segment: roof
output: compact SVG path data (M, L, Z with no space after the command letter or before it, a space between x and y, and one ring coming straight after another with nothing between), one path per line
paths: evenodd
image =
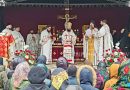
M85 3L113 3L111 1L107 1L107 0L69 0L69 2L70 4L85 4ZM60 4L64 4L64 2L65 0L26 0L21 2L21 3L57 3L57 4L60 3ZM67 0L66 0L67 1Z
M14 4L12 5L16 4L14 5L65 5L68 1L69 3L69 5L127 5L125 4L129 2L127 1L130 1L130 0L9 0L5 0L7 4L8 5L12 4L10 5Z

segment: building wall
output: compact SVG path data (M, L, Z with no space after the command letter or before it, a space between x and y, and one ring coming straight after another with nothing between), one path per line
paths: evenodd
M56 27L56 29L61 30L65 29L64 28L64 24L65 20L61 20L57 19L58 15L64 15L64 10L61 8L51 8L33 7L5 7L4 10L4 20L5 26L7 23L11 23L14 26L19 26L21 27L21 31L22 35L26 38L27 32L28 34L30 30L34 30L37 31L37 26L40 24L48 24ZM126 27L127 21L128 23L128 18L130 14L130 8L124 7L108 7L106 8L73 8L71 12L69 12L73 15L77 15L77 20L71 20L71 21L73 24L73 28L81 30L83 25L89 24L90 20L95 20L96 25L99 29L100 27L100 20L105 19L107 19L110 26L111 30L115 29L119 31L118 32L123 28Z

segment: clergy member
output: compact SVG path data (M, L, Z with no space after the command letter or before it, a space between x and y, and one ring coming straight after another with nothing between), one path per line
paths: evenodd
M83 32L84 30L83 35L83 55L84 59L87 59L87 44L88 46L87 42L88 38L86 36L86 30L90 29L89 28L89 25L86 25L86 28L84 28Z
M77 37L71 28L72 27L72 23L70 22L69 22L65 25L68 25L65 27L67 27L65 31L63 32L62 37L63 51L63 56L67 59L69 63L74 63L74 58L75 52L74 54L75 50L74 52L74 46L76 43L76 39Z
M92 19L91 23L90 21L90 25L89 29L86 30L87 46L86 50L87 49L86 55L87 53L86 58L88 63L92 65L97 65L98 55L98 39L97 34L98 30L99 29L95 28L95 23Z
M1 32L4 33L8 36L8 35L12 34L12 25L7 25L6 28Z
M41 47L39 43L40 39L40 31L39 31L34 35L36 35L36 39L37 49L37 55L39 56L41 51Z
M52 37L51 30L51 26L47 26L47 29L43 30L41 33L40 41L41 47L41 55L45 55L47 59L46 64L48 64L52 62L52 45L55 40L55 39L56 38Z
M13 38L14 36L15 44L15 51L18 50L24 50L24 48L25 44L24 39L20 32L20 27L18 27L14 28L14 30L12 32Z
M110 53L111 52L113 48L113 40L112 36L110 32L110 29L108 25L106 20L102 20L100 23L102 26L98 32L98 36L100 40L99 41L99 61L102 61L104 58L106 54L107 49Z
M27 34L26 44L29 45L29 50L33 51L33 53L37 54L38 48L37 42L38 43L37 39L36 34L35 35L33 30L32 29L28 35Z
M1 38L2 36L1 40L2 40L0 44L1 49L0 50L0 56L3 57L4 61L3 59L3 66L4 64L6 68L8 65L8 61L11 61L14 57L14 51L15 53L14 48L14 39L12 35L12 31L11 28L12 30L12 25L7 25L5 29L1 32Z

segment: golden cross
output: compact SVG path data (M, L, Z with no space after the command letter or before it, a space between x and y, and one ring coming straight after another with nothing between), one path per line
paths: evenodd
M77 19L77 16L75 15L71 16L73 15L70 16L69 14L65 14L64 16L62 15L58 16L58 19L62 19L65 20L65 29L67 29L67 24L70 20L75 19Z
M62 15L58 16L58 20L59 19L67 20L64 22L68 22L72 19L77 19L77 16L75 15L71 16L73 15L70 16L69 14L65 14L64 16Z

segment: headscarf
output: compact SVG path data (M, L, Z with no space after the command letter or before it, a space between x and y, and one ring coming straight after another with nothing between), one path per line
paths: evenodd
M118 78L118 70L120 65L118 64L112 64L109 69L110 77L111 78L116 77L114 78Z
M56 68L52 73L51 79L52 83L52 87L56 88L54 89L57 90L63 90L60 88L64 88L64 89L65 90L65 88L68 86L66 85L65 85L68 78L68 74L67 73L64 69L60 68ZM63 87L63 85L64 85L64 86Z
M95 69L97 76L96 86L94 86L100 90L103 90L104 84L104 80L100 73L96 70Z
M12 70L15 70L16 66L20 63L24 62L26 60L22 57L18 56L16 56L11 63L11 66L10 66Z
M37 63L40 64L46 64L46 60L47 60L45 55L40 55L37 59Z
M46 76L49 80L51 76L51 75L50 71L45 64L36 64L36 66L39 66L43 68L46 72Z
M93 86L97 85L96 84L96 80L97 78L95 70L90 66L88 65L84 65L82 66L78 69L77 73L76 77L77 75L77 79L79 84L84 83L89 83Z
M68 63L66 58L64 57L59 57L56 63L57 68L60 68L58 67L65 69L66 71L68 67Z
M99 74L103 77L104 81L104 82L108 80L109 78L109 76L106 63L101 61L101 62L98 63L97 68L97 72L99 72Z
M129 60L122 62L118 70L118 74L119 78L118 82L113 86L111 90L121 90L122 87L122 90L128 90L130 87L130 58Z
M33 67L32 67L28 75L28 80L29 80L31 84L42 84L46 77L46 72L44 68L39 66L35 66Z
M18 64L24 62L25 60L23 57L17 56L13 59L13 61L9 63L9 67L10 69L7 74L8 79L11 79L15 69Z
M119 65L121 64L116 64L114 63L110 66L109 71L110 75L110 79L107 81L106 82L104 88L104 90L108 90L108 88L109 88L115 84L117 83L118 79L118 73Z
M20 83L24 80L27 80L27 77L30 70L30 67L28 63L27 62L23 62L17 65L12 77L13 81L13 86L15 87L19 87Z

